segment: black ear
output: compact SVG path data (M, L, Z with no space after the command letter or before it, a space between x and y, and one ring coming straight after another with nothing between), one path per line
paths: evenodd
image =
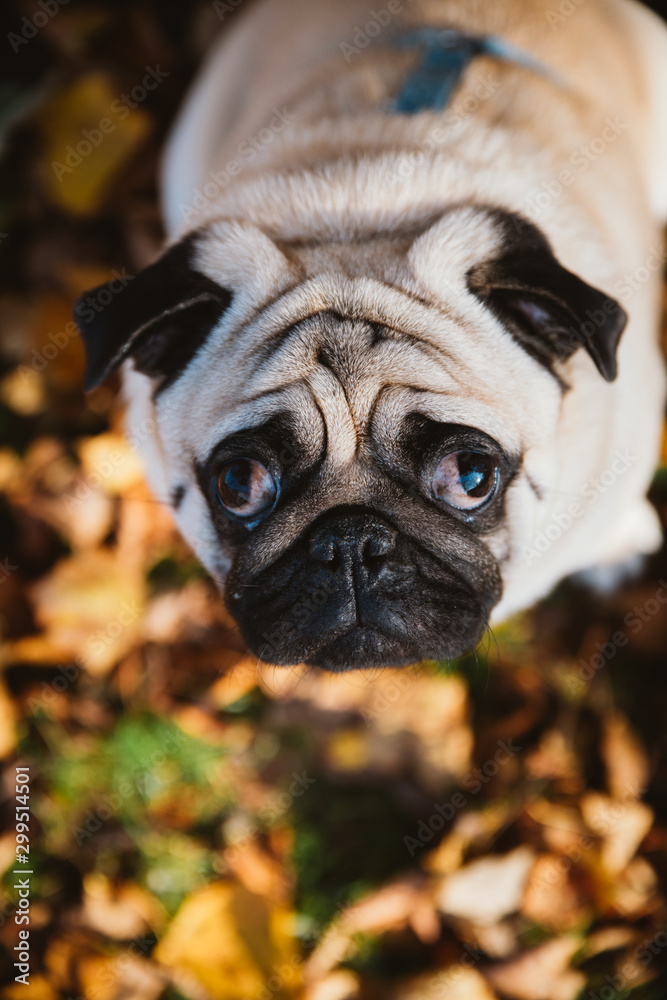
M554 362L567 360L581 345L585 348L606 381L613 381L617 375L616 349L628 317L618 302L588 284L559 264L547 240L537 227L520 217L507 214L500 217L503 241L502 251L491 260L472 269L468 274L469 289L494 312L524 349L554 373Z
M87 392L94 389L129 356L133 358L137 369L160 380L160 387L167 385L182 372L231 303L231 293L192 267L198 236L193 234L171 248L156 262L131 279L122 275L82 296L75 304L74 316L86 347L86 368L84 386Z

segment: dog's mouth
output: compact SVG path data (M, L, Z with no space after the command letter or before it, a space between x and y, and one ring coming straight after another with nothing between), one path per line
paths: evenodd
M252 580L252 586L238 586L233 577L228 581L227 603L250 649L262 660L283 666L302 662L334 672L378 666L403 666L427 659L448 660L472 650L484 634L488 612L500 596L498 585L479 596L459 573L373 513L353 512L326 517L276 562Z

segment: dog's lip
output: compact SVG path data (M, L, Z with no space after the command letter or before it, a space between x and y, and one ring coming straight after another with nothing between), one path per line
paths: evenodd
M335 636L329 636L303 659L307 665L324 669L334 673L376 667L403 667L430 659L447 660L463 654L463 649L445 648L446 642L443 637L442 648L436 649L437 638L429 630L419 628L419 623L415 623L415 627L410 636L372 626L358 624ZM425 632L423 648L419 641L419 631ZM484 629L484 620L480 619L481 634L476 641L480 639Z
M421 659L415 648L405 649L405 637L369 626L355 625L335 637L329 636L318 648L308 655L304 662L308 665L322 668L334 673L377 666L398 667L417 662Z

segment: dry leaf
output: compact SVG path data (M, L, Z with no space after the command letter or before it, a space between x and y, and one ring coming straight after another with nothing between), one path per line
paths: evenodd
M597 836L602 838L601 861L608 875L615 876L622 872L630 862L653 823L653 812L647 804L631 801L619 802L597 792L588 792L581 798L581 807L582 815L589 829Z
M307 988L304 995L304 1000L358 1000L360 986L358 977L351 972L344 970L340 970L333 973L318 983Z
M258 994L272 977L276 978L276 989L271 992L279 1000L295 996L300 982L300 959L291 935L292 917L287 911L268 907L263 899L241 886L226 882L218 882L194 893L184 902L154 952L154 958L167 967L193 975L215 1000L241 1000Z
M155 930L161 928L165 922L166 914L157 900L143 888L132 883L122 883L114 886L102 873L92 872L85 876L82 916L86 924L99 932L121 940L139 937L148 932L149 928Z
M421 939L430 943L437 939L440 929L439 922L428 883L420 878L407 878L383 887L347 909L345 924L348 933L381 934L389 930L396 930L410 924Z
M5 377L0 383L0 400L21 416L33 416L43 411L47 404L45 389L41 375L31 368L23 366Z
M482 976L477 971L459 964L451 966L436 973L422 976L399 987L394 995L395 1000L496 1000L496 996Z
M626 717L622 713L617 713L603 719L603 736L601 751L606 767L608 788L612 798L622 801L640 798L649 781L649 764L645 749L636 735L632 730Z
M54 570L37 584L33 593L38 621L46 628L48 639L82 663L91 674L105 674L134 644L139 634L144 598L144 584L142 579L106 549L78 554L57 564Z
M59 1000L59 995L52 985L43 976L31 974L29 984L27 987L22 983L15 982L5 986L2 993L3 1000L36 1000Z
M7 756L13 751L16 745L18 736L17 725L18 720L16 708L10 697L4 682L0 677L0 758Z
M469 920L474 924L485 925L493 924L519 909L527 879L535 859L533 851L525 845L504 856L489 856L473 862L462 869L446 877L437 897L437 905L444 914Z
M573 936L565 936L548 942L526 952L513 961L492 966L484 972L492 986L515 1000L575 1000L587 980L582 974L570 969L570 961L581 945L581 939Z
M586 912L581 905L578 891L570 880L569 873L572 868L572 862L566 856L547 854L539 857L532 869L525 890L522 907L522 913L526 918L543 927L556 931L570 930L584 922Z
M42 118L42 127L45 138L43 168L43 183L50 200L59 207L76 214L86 215L97 210L106 196L113 178L136 151L151 129L150 119L141 108L131 109L105 75L94 73L79 78L67 89L58 94L45 109Z
M87 482L114 496L121 495L143 481L143 468L137 453L124 436L115 432L107 433L84 439L78 444L78 451Z

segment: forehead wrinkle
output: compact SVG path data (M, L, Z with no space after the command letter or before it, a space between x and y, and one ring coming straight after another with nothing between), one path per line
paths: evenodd
M329 444L328 456L342 464L347 464L355 459L359 446L359 427L343 385L331 370L318 363L311 372L308 378L308 386L326 424L327 438Z

